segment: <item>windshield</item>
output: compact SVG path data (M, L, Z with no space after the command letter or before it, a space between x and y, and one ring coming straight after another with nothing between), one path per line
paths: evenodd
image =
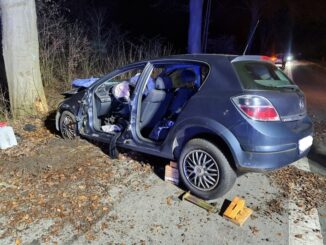
M281 88L297 88L297 86L279 69L273 65L268 63L255 61L240 61L238 62L234 62L233 64L240 78L242 84L245 89L271 90L277 90Z

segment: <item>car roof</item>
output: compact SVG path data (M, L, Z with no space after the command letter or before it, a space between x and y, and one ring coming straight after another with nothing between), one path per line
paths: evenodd
M143 64L149 62L153 63L160 62L176 60L192 62L191 61L197 62L195 61L203 62L207 63L211 65L214 65L214 63L226 62L245 61L256 61L269 62L269 60L261 57L266 57L267 56L253 55L241 55L219 54L177 54L175 55L165 56L156 58L139 61L128 65L126 66L133 66L139 64Z

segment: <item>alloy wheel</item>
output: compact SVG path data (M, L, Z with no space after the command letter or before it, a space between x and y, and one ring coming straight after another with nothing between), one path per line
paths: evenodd
M205 191L209 191L215 188L218 184L220 176L220 171L217 163L213 157L208 153L202 150L193 150L186 155L183 162L183 168L185 176L191 185L200 190Z
M76 136L76 124L72 117L68 115L64 115L64 118L62 122L61 129L63 136L68 139L74 139Z

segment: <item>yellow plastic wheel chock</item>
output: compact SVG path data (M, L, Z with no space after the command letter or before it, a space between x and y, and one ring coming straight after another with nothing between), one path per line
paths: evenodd
M245 207L245 200L240 198L236 196L232 201L228 207L225 211L223 215L225 218L236 224L240 226L242 226L244 223L250 216L253 212L253 210L249 208Z

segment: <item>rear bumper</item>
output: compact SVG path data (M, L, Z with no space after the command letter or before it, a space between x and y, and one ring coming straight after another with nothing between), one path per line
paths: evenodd
M281 168L290 164L308 155L308 153L311 147L305 150L304 152L300 153L297 145L295 147L289 148L285 150L277 151L272 151L273 147L269 147L271 151L250 152L246 151L242 151L241 156L241 161L239 162L238 171L241 172L261 172L270 171ZM284 148L287 146L276 146L275 149L282 147Z
M311 148L313 131L312 123L308 116L300 120L288 122L261 122L249 120L234 127L232 130L239 144L234 151L236 156L237 166L239 172L259 172L273 170L286 166L306 156ZM310 138L310 144L306 144L305 139ZM302 147L303 144L306 147Z

